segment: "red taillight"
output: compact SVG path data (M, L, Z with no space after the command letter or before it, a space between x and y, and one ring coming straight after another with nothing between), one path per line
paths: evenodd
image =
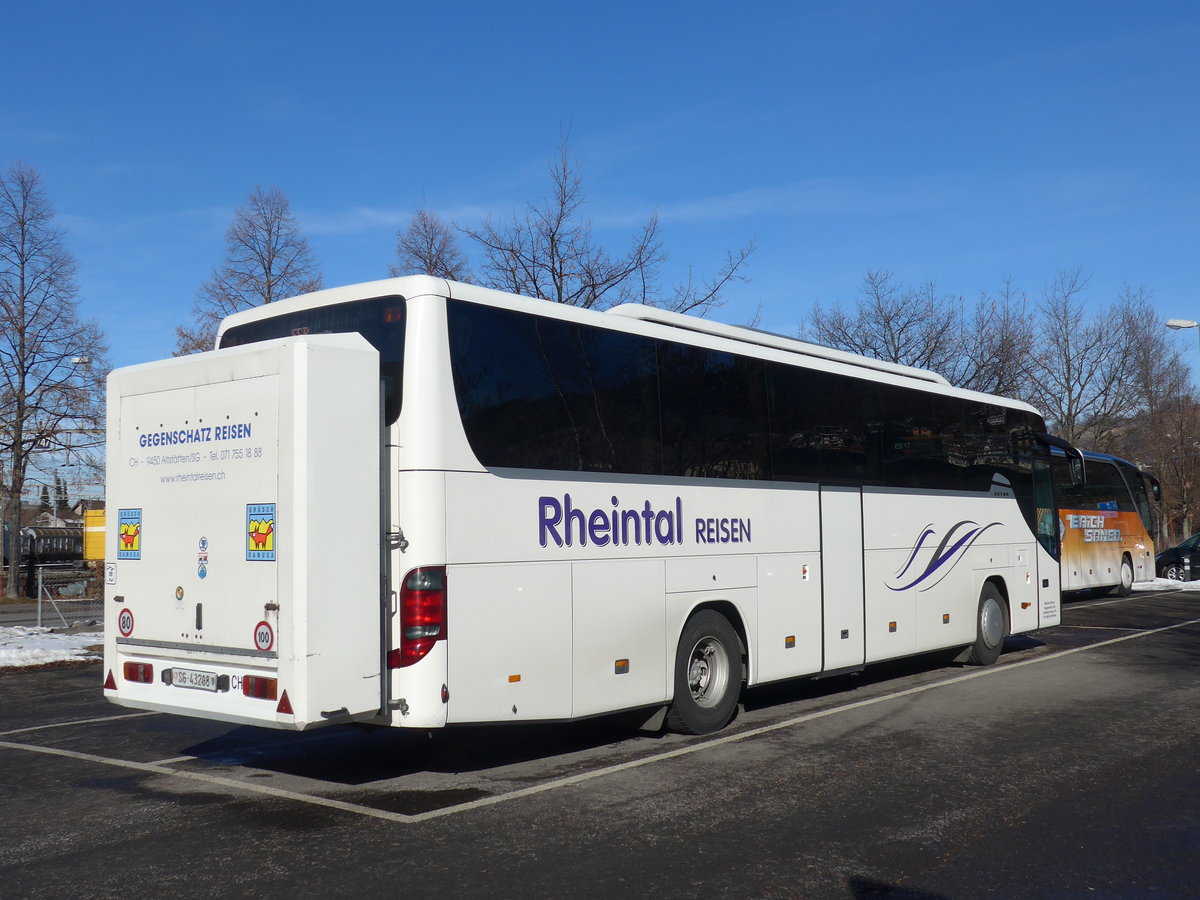
M389 669L413 665L429 653L434 644L446 638L446 567L426 567L412 570L405 578L400 595L401 643L400 649L388 652L388 663Z
M246 675L242 679L242 691L245 696L257 699L277 700L277 679Z
M125 662L123 666L123 674L126 681L141 683L153 683L153 665L149 663Z

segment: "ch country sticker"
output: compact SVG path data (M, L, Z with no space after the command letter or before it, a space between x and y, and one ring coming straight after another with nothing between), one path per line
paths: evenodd
M246 523L246 560L276 561L276 504L272 503L247 504Z
M142 522L142 509L124 509L118 510L118 535L117 558L121 560L141 560Z

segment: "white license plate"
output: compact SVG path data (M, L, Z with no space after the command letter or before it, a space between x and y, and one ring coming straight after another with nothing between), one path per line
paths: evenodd
M175 668L173 671L172 684L178 687L216 692L218 688L218 681L216 673L189 669Z

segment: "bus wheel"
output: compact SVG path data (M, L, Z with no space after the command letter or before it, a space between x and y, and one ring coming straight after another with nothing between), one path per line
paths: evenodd
M1118 596L1128 596L1132 593L1133 579L1134 578L1131 560L1128 556L1123 556L1121 561L1120 570L1120 584L1112 589L1112 593Z
M700 610L687 621L679 640L674 672L674 698L667 717L668 729L679 733L706 734L719 730L732 719L741 688L741 656L738 636L726 618L713 610Z
M977 636L966 661L973 665L991 665L997 660L1000 654L1007 629L1007 618L1004 599L995 585L989 582L984 585L980 596L977 619Z

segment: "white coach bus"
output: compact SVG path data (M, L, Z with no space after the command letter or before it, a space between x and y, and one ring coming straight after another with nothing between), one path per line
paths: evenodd
M686 733L708 733L729 723L744 685L855 671L878 661L958 647L962 661L995 662L1006 636L1059 623L1058 547L1047 435L1039 413L1023 403L955 388L934 374L752 330L633 305L596 313L420 275L327 290L235 314L221 326L217 351L114 371L109 384L108 501L113 522L107 592L106 695L121 705L290 729L352 721L429 729L450 724L572 719L635 709Z

